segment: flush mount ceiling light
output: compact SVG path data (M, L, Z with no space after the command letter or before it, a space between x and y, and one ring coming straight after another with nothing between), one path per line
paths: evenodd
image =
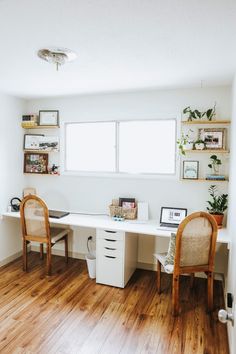
M48 62L56 65L57 71L59 67L60 66L68 62L75 60L77 56L74 52L69 49L63 48L56 48L52 47L54 48L50 48L40 49L37 53L38 57Z

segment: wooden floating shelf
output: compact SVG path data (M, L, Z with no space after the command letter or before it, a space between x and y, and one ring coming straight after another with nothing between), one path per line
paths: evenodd
M29 130L34 129L52 129L61 128L58 126L46 126L43 125L39 126L25 127L23 127L21 128Z
M191 153L219 153L217 154L222 153L229 153L229 150L215 149L206 149L202 150L184 150L186 154Z
M43 173L42 174L40 173L25 173L24 171L24 175L32 175L47 176L55 176L53 177L57 176L61 176L58 174Z
M182 124L191 125L203 125L201 124L214 125L222 124L226 125L231 124L231 121L229 120L214 120L210 121L202 120L195 120L193 121L181 121Z
M196 179L187 179L181 178L180 181L189 181L193 182L191 181L198 182L208 182L213 183L218 182L216 183L221 182L226 182L230 181L228 179L222 180L211 180L202 178Z
M23 149L24 153L28 153L37 154L42 153L46 154L53 153L57 153L60 151L53 151L39 150L24 150Z

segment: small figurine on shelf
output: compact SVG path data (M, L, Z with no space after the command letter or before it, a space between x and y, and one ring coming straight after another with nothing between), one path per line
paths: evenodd
M53 163L52 167L49 168L48 171L49 169L49 174L57 175L61 174L59 172L59 166L57 166L54 164Z

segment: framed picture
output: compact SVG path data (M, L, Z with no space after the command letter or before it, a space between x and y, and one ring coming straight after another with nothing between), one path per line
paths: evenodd
M119 206L120 206L127 209L134 208L135 206L135 198L119 198Z
M203 140L205 144L206 149L225 149L226 147L226 132L225 128L206 128L202 129L199 129L199 139Z
M39 140L39 148L38 150L46 151L50 152L51 151L59 151L59 137L57 136L41 136Z
M45 126L59 126L59 111L57 110L40 110L39 113L39 127L40 125Z
M198 179L199 171L199 161L190 161L186 160L184 161L183 162L183 179Z
M24 173L47 174L48 172L48 154L40 153L25 153L24 156Z
M40 139L44 136L43 135L33 134L25 134L24 137L24 147L23 145L24 150L39 150L40 143Z

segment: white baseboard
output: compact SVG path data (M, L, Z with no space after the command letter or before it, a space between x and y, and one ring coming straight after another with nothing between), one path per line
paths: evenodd
M21 256L22 256L22 251L20 251L6 258L1 261L0 262L0 267L1 267L13 261Z

